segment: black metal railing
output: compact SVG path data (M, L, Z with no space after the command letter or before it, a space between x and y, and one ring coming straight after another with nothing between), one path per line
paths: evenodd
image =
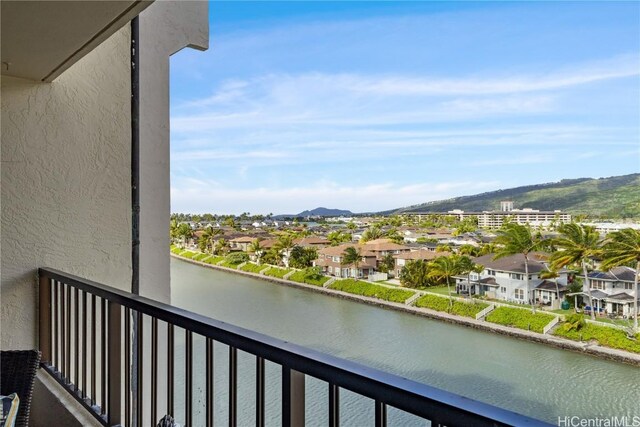
M487 425L547 425L540 421L388 373L270 337L117 289L47 268L40 268L39 273L40 349L42 353L42 367L93 414L104 425L143 426L143 419L147 425L154 425L165 412L159 413L159 404L171 415L175 414L177 393L184 395L184 420L187 427L194 427L194 375L204 376L204 425L212 426L214 421L214 342L228 345L228 389L215 391L226 394L228 419L217 423L235 426L238 414L238 349L255 356L255 424L260 427L265 425L265 360L281 366L281 417L283 426L305 426L305 377L310 376L328 383L328 418L330 427L338 427L340 418L340 390L344 389L374 400L375 426L387 426L387 407L393 407L430 421L432 425L454 426ZM176 328L184 328L184 390L176 390ZM194 372L194 335L204 338L204 372ZM162 352L164 369L159 369L159 356ZM144 330L150 331L150 339L144 340ZM159 340L159 329L165 330Z

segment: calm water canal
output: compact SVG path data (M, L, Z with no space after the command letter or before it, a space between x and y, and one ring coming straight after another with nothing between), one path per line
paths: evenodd
M601 417L640 415L640 369L554 348L367 305L193 265L183 261L171 259L172 303L177 306L233 324L397 374L475 399L555 423L559 416ZM253 381L255 359L241 352L239 359L239 426L254 424L252 405L255 400ZM344 426L365 426L373 419L373 402L342 392L341 397L341 420ZM326 384L316 380L307 380L307 425L326 425L327 395ZM267 365L267 409L268 425L279 425L279 368L274 365ZM216 390L226 390L227 349L220 345L216 349ZM425 425L410 416L390 410L390 425L404 426ZM220 393L216 398L216 415L220 421L226 419L225 393ZM202 400L202 383L196 382L197 392ZM204 344L198 340L194 343L200 347ZM204 364L200 357L196 364Z

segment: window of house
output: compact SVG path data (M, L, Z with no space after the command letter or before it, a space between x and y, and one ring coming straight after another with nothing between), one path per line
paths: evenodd
M493 270L487 270L487 274L493 276L497 275L495 274L497 273Z
M599 280L591 280L590 283L591 290L592 289L604 290L605 288L605 281Z
M524 299L524 290L522 289L516 289L515 292L515 298L518 299Z
M510 273L509 276L511 279L518 280L523 280L524 275L517 273Z
M631 283L624 283L624 289L627 290L632 290L633 288L633 284Z
M501 293L505 293L507 292L506 287L500 287L500 291Z

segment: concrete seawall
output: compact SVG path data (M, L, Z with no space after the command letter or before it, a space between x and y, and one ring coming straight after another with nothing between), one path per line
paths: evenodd
M299 288L336 297L368 304L384 308L397 310L415 315L500 334L520 339L536 342L609 360L640 366L640 354L610 348L583 342L578 342L551 335L546 335L505 326L428 309L391 302L322 287L268 276L205 263L185 258L171 253L171 256L180 260L205 267L247 276L281 285Z

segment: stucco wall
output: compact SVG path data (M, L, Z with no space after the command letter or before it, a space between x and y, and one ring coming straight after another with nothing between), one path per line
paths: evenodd
M169 120L169 56L185 47L190 47L203 50L208 48L209 31L208 18L208 1L157 1L140 14L140 199L140 294L166 303L170 303L169 240L168 228L170 215Z
M3 349L36 348L36 271L38 267L47 266L123 289L130 289L131 278L130 139L130 26L126 26L69 69L52 83L40 83L12 78L2 78L1 223L1 334L0 345Z

